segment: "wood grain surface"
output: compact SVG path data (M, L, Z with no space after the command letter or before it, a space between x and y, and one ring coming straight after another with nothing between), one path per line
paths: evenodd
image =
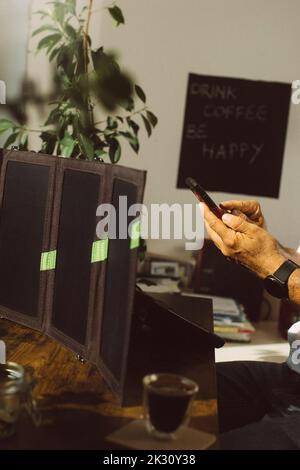
M101 375L95 366L78 361L74 354L49 338L28 328L17 325L7 320L0 319L0 339L5 340L7 351L7 360L32 368L36 383L34 390L34 397L37 401L42 421L39 427L34 426L30 418L24 412L19 422L16 434L11 438L0 441L0 449L110 449L114 447L105 441L105 437L114 430L128 423L130 419L141 418L143 411L141 406L122 408L106 385ZM217 430L217 404L215 398L204 400L198 400L194 403L193 412L192 426L216 434Z

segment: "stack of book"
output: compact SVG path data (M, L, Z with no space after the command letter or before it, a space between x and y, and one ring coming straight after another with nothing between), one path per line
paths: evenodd
M152 276L144 276L146 275L137 277L137 286L143 291L147 293L180 293L179 285L180 281L179 279L174 279L166 277Z
M215 296L209 296L201 294L184 294L189 295L210 298L213 302L214 328L214 332L226 340L234 341L249 342L251 341L251 336L255 331L254 326L250 323L245 314L243 306L231 298Z

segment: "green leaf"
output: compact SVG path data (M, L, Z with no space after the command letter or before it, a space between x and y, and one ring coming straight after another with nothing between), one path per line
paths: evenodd
M51 42L47 48L46 53L48 56L49 56L53 49L56 45L56 42L52 42L52 44ZM60 46L59 47L60 49Z
M60 75L61 84L65 90L66 89L67 89L71 87L72 83L70 79L66 74L62 73ZM57 104L59 104L58 102Z
M151 136L152 132L152 128L149 122L145 116L141 114L141 116L143 120L148 136L149 137Z
M75 54L77 61L76 68L76 72L74 72L78 75L85 73L85 61L84 46L83 41L82 39L76 42L75 41L74 48ZM89 56L87 62L89 63Z
M127 111L132 112L134 109L134 101L132 97L129 97L126 102L124 107Z
M136 85L135 86L135 90L138 96L142 102L146 103L146 96L143 90L140 86Z
M62 114L61 114L56 124L56 130L58 137L62 139L68 126L68 119L66 115Z
M79 144L82 152L84 156L90 160L93 160L94 156L94 146L92 141L87 137L82 134L79 134L78 141L79 139Z
M76 16L76 0L66 0L66 4L68 8L69 12L75 16Z
M56 108L55 109L51 111L45 123L44 122L44 126L53 125L51 124L56 124L57 121L60 115L60 111Z
M148 120L154 128L157 125L158 121L157 117L150 111L146 111L146 115Z
M80 132L80 123L79 116L76 114L72 116L72 123L73 131L73 135L78 135Z
M49 61L52 62L53 60L60 51L62 49L59 47L60 48L53 49L50 55L49 56Z
M78 39L78 35L76 31L70 24L66 24L65 29L66 32L69 37L72 41L76 41Z
M119 134L126 138L128 142L135 152L138 153L139 149L139 142L137 136L132 134L133 133L120 131Z
M118 6L113 6L115 7L108 8L108 10L113 19L116 21L116 25L118 26L121 24L125 24L125 20L123 14L121 10Z
M49 4L53 4L54 5L52 14L54 19L55 20L62 25L63 25L65 15L67 8L66 4L65 4L58 2L49 2Z
M94 95L101 103L105 108L111 112L115 110L118 105L124 107L131 100L132 90L132 84L130 78L125 74L120 71L120 68L113 56L104 53L102 47L96 51L92 51L92 58L95 70L90 80L91 90Z
M50 131L45 131L40 134L40 137L42 141L42 144L41 151L47 154L53 154L54 151L57 143L57 137L54 132Z
M28 133L24 133L20 136L19 145L19 150L23 151L27 151L28 149L28 142L29 138Z
M32 33L32 37L33 37L41 33L41 32L50 31L54 31L59 32L59 31L56 27L52 26L54 25L46 24L37 29Z
M134 133L137 137L140 127L136 122L129 118L127 118L127 122L129 127L133 130Z
M61 2L57 1L59 0L53 0L55 1L50 1L46 3L54 6L53 11L54 19L58 21L58 22L62 22L64 19L64 15L68 13L72 14L72 15L76 16L76 0L64 0Z
M71 158L78 159L81 157L81 152L80 148L78 144L77 143L74 147L71 157Z
M50 35L43 38L39 43L37 47L37 52L43 49L43 48L47 48L49 46L54 45L60 41L62 37L60 33L57 33Z
M14 143L15 143L19 135L19 132L13 132L8 138L4 144L4 148L7 148Z
M15 127L15 122L14 124L11 120L5 119L0 119L0 134L10 129Z
M76 64L74 63L73 62L74 54L74 50L72 47L66 46L62 46L64 47L61 47L57 57L57 67L61 66L63 69L68 78L73 78ZM63 80L63 73L62 75L62 82Z
M76 142L71 135L67 132L66 131L64 137L60 142L60 146L61 154L65 157L70 158L71 154L72 155Z
M108 116L107 119L107 128L112 130L117 128L118 126L118 122L117 124L116 118L115 120L112 116Z
M103 51L103 47L101 47L94 51L91 51L92 59L95 71L99 71L99 76L100 74L102 78L107 76L108 77L114 74L119 73L120 73L120 68L119 66L112 56L107 54Z
M112 163L116 163L120 160L121 156L121 147L118 140L116 139L111 139L109 142L109 156Z
M107 156L107 152L103 150L99 149L95 151L95 155L98 157L102 158Z
M43 18L47 16L51 16L50 13L44 10L39 10L37 11L33 14L39 15Z

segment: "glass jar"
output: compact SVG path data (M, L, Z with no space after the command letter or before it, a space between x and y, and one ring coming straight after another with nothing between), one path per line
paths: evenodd
M22 408L26 408L30 415L35 415L35 403L33 402L31 394L34 383L31 372L20 365L12 362L9 362L5 364L0 364L0 439L7 438L14 434L16 424L20 415Z

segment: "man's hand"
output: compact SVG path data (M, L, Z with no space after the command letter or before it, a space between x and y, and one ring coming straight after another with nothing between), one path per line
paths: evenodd
M204 215L207 231L212 240L225 256L230 257L253 271L259 276L263 278L275 272L278 268L286 259L280 252L277 241L265 230L257 225L248 221L243 217L230 214L224 214L222 220L218 219L208 208L204 203L203 205Z
M223 209L232 211L233 214L238 215L241 213L245 215L249 220L254 223L260 227L264 227L265 222L264 219L259 202L255 200L231 200L229 201L223 201L220 205Z
M230 200L230 201L221 202L220 206L226 210L230 210L233 215L236 215L241 217L248 221L253 223L260 227L264 228L266 230L265 220L261 210L261 207L258 201L254 200ZM300 255L295 249L282 246L279 242L277 242L280 253L286 258L291 259L296 263L300 265Z

